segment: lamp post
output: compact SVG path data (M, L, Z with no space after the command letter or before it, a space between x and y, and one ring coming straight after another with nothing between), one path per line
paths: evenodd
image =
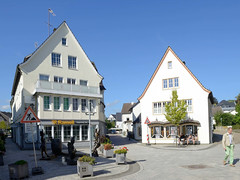
M89 98L88 103L88 112L84 113L87 115L89 115L89 131L90 135L89 139L90 145L90 150L89 148L90 152L90 157L92 157L92 135L91 120L91 115L94 115L96 113L92 112L91 114L91 110L94 108L91 108L91 101Z
M220 118L221 122L221 131L222 129L222 118Z

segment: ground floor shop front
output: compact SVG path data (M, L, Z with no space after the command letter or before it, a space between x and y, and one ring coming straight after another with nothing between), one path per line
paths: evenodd
M60 139L63 145L63 148L67 147L67 144L74 135L75 138L75 147L80 147L89 146L90 135L94 141L94 136L95 129L100 129L100 134L102 135L106 134L105 123L99 120L91 120L91 131L89 125L89 120L41 120L41 122L33 124L33 130L34 140L37 148L39 148L41 144L40 138L40 132L42 129L45 134L45 137L48 149L51 148L51 139ZM13 135L13 141L22 149L32 149L32 134L30 130L30 124L24 124L18 123L13 125L12 129Z

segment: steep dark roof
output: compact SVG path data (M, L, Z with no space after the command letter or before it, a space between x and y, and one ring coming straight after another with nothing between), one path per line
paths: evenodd
M120 113L116 113L116 121L122 121L122 114Z
M133 111L131 111L132 106L134 106L134 104L130 103L124 103L122 109L121 113L124 114L129 114Z
M2 116L5 121L9 122L9 118L11 118L12 114L9 112L4 112L0 111L0 116Z
M235 107L235 103L234 102L230 102L225 100L223 100L216 106L227 107Z

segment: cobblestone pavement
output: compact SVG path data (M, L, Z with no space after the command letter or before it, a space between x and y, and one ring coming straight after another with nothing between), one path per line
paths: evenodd
M117 166L115 163L115 159L111 158L107 159L101 157L97 159L98 163L94 168L94 178L88 177L83 179L110 179L133 180L135 179L140 180L163 179L172 180L209 179L213 180L229 179L240 180L240 164L239 160L240 156L240 144L237 144L235 148L235 161L236 167L231 167L228 165L224 166L223 164L224 152L220 142L209 145L203 145L183 147L176 147L172 145L155 145L147 146L132 140L129 140L118 135L110 135L112 141L116 147L122 146L126 146L129 150L127 154L127 158L130 159L128 165ZM39 165L44 169L45 173L44 175L36 176L30 176L30 179L80 179L77 175L76 166L63 166L60 159L56 159L51 161L39 161ZM7 152L3 159L7 165L20 159L27 159L29 163L29 171L34 165L34 159L32 151L20 151L9 139L7 144ZM0 179L3 180L8 179L8 168L6 164L5 166L0 166ZM41 152L37 151L38 160Z

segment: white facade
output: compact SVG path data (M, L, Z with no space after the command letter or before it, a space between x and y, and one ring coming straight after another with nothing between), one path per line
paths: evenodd
M122 114L122 131L123 135L126 135L127 137L127 131L130 132L134 131L133 130L132 121L133 123L132 114L133 113L128 113L130 114Z
M13 112L12 119L15 124L19 123L27 107L32 104L34 105L34 109L41 122L40 128L43 127L46 131L46 126L53 139L56 134L54 129L56 120L61 120L57 123L62 123L59 128L59 133L62 133L62 141L67 141L69 136L78 136L76 141L82 141L84 136L84 140L89 140L89 131L88 134L88 138L86 139L87 128L88 116L86 113L88 110L88 102L91 101L92 108L94 113L91 117L93 125L99 127L104 134L104 122L105 118L104 111L104 88L102 84L103 77L97 72L94 64L90 61L78 42L66 23L67 22L63 22L52 35L48 37L46 41L32 54L24 60L24 62L18 65L14 81L12 93L11 107ZM65 135L67 139L63 139Z
M142 142L147 144L147 133L150 137L150 143L172 143L175 138L167 137L166 133L169 133L169 129L170 125L167 127L166 125L161 127L162 137L152 138L151 133L150 125L145 124L145 120L148 118L151 122L159 123L157 122L163 122L163 123L167 121L164 115L164 103L171 101L172 90L177 90L178 95L178 99L183 100L190 100L191 104L191 110L188 111L187 118L192 119L199 122L201 126L197 126L197 133L199 140L201 144L207 144L211 143L212 139L212 134L211 109L211 103L210 99L211 95L211 91L207 90L197 79L186 66L178 57L169 46L163 57L144 91L138 99L140 102L141 109L142 133ZM159 113L158 110L154 110L154 103L160 106ZM177 84L173 84L175 83L175 78L179 79L176 80ZM168 80L172 78L172 81Z

